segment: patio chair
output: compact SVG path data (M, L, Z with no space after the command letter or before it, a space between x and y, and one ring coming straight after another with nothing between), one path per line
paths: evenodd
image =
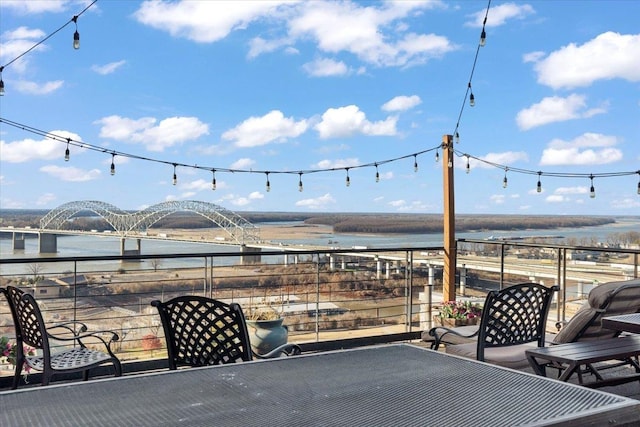
M16 339L16 350L15 371L12 385L12 389L17 389L24 365L31 369L42 372L42 386L48 385L54 375L63 373L82 372L82 378L86 381L89 377L89 370L102 365L111 364L114 370L115 376L121 376L122 372L121 363L111 350L111 343L120 339L116 333L108 331L87 332L87 326L83 323L76 321L65 322L52 325L47 328L37 302L33 296L13 286L9 286L0 289L7 299L14 322ZM74 346L53 352L51 346L51 341L58 343L70 343ZM105 347L105 351L90 349L86 345L89 341L96 342ZM24 345L31 346L38 354L34 356L25 355L24 350ZM107 341L106 336L111 336Z
M485 300L479 325L474 332L467 334L469 327L463 327L462 333L455 328L435 327L428 332L434 338L431 348L437 350L443 339L449 335L458 336L472 341L460 344L446 345L445 352L516 369L530 366L525 355L525 350L534 346L544 346L546 338L546 321L553 294L558 290L557 286L547 287L534 283L523 283L511 286L499 291L490 291Z
M285 355L289 356L302 353L300 347L294 344L284 344L263 355L252 352L244 314L239 304L235 303L227 304L218 300L199 296L180 296L165 302L154 300L150 304L157 308L164 331L168 356L169 369L174 370L179 366L203 366L233 363L241 361L251 361L254 357L264 359Z

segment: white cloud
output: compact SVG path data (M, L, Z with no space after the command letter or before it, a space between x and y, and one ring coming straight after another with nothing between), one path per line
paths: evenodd
M3 7L14 9L20 13L29 14L46 13L53 13L65 11L67 5L72 2L65 0L49 0L45 1L39 0L2 0Z
M325 139L351 136L355 134L360 134L372 136L392 136L397 134L396 125L397 121L397 117L391 116L383 121L371 122L366 119L366 115L355 104L343 107L335 108L331 108L323 113L321 121L313 128L318 131L320 138Z
M558 187L554 192L555 195L580 194L587 194L590 190L586 187L582 186L578 186L576 187Z
M185 38L201 43L210 43L223 39L233 31L246 29L250 23L277 13L279 9L286 8L295 4L288 1L254 1L250 2L236 1L193 1L171 2L144 1L138 10L134 13L134 17L140 22L156 29L169 32L172 36Z
M557 89L589 86L599 80L622 79L634 82L640 81L640 35L624 35L612 32L606 32L587 42L582 45L570 44L552 53L547 57L537 62L534 68L538 75L537 79L538 83Z
M126 60L119 60L121 61L113 62L103 65L92 65L91 69L97 73L103 75L107 75L112 73L125 64L126 64Z
M495 194L490 196L490 201L494 203L495 204L504 204L506 198L505 195L495 195Z
M52 81L41 84L36 83L31 81L19 80L20 81L13 82L12 86L16 88L17 91L28 94L35 95L46 95L56 91L57 90L62 87L64 82L62 80Z
M52 165L40 167L40 171L41 171L50 175L63 181L78 182L83 182L97 179L101 175L101 171L98 169L85 170L74 167L61 167Z
M347 158L349 159L327 160L322 160L315 165L314 168L323 169L340 169L348 167L352 167L359 164L359 158Z
M240 158L231 164L230 167L232 169L240 169L247 170L251 168L256 162L253 160L249 158Z
M150 151L160 152L168 148L190 140L196 139L203 135L209 134L208 125L193 117L172 117L164 119L159 122L154 117L144 117L140 119L131 119L113 115L101 119L93 123L102 125L99 137L126 142L142 143Z
M561 203L570 201L571 200L567 198L562 195L558 195L554 194L546 197L545 201L549 203Z
M416 95L410 96L397 96L387 102L381 107L383 111L403 111L408 110L422 103L420 97Z
M4 42L0 44L0 62L3 64L21 55L29 49L33 52L43 51L47 49L46 44L40 44L34 48L35 44L41 41L46 35L43 31L22 26L14 30L2 33L2 39ZM14 61L11 65L12 72L23 73L27 67L30 55L26 55Z
M301 120L296 122L293 118L285 118L282 111L274 110L261 117L251 117L235 127L223 133L222 139L232 141L235 146L244 148L260 146L275 142L284 142L290 138L295 138L307 131L309 125L307 120Z
M493 6L487 16L486 13L486 9L481 10L471 15L471 20L465 23L465 26L478 28L482 27L485 16L487 17L486 28L502 26L510 19L523 19L535 13L533 7L527 4L517 4L512 2Z
M40 206L44 206L49 205L52 201L57 200L57 196L56 196L52 193L45 193L37 198L36 203L36 205Z
M242 2L238 1L184 2L169 3L152 1L145 1L133 15L139 22L170 34L175 37L181 37L202 43L216 42L226 37L233 31L246 29L258 22L271 24L268 33L273 35L273 41L258 36L251 41L248 57L253 58L263 53L283 49L287 52L296 52L295 43L301 40L315 42L319 50L333 55L344 52L351 54L362 61L379 66L408 66L437 58L458 48L445 37L433 34L417 34L410 32L408 26L402 20L420 13L424 10L444 6L441 1L417 2L383 2L364 5L357 2L302 2L280 1Z
M610 206L615 209L634 209L635 213L640 207L640 200L636 197L628 197L630 198L617 199L611 201Z
M617 137L593 133L586 133L570 141L565 141L558 139L551 141L543 151L540 162L541 166L556 165L596 165L613 163L622 160L623 154L621 150L613 147L617 142Z
M402 208L406 206L407 204L406 200L399 199L401 200L396 200L388 202L388 205L393 207L396 208Z
M251 200L257 200L262 199L265 197L262 193L258 191L253 191L255 192L250 193L248 197Z
M315 198L306 199L300 200L295 203L295 206L299 207L303 207L316 210L323 209L332 204L336 204L336 200L329 194L331 193L326 193L325 195Z
M518 112L516 119L519 128L523 130L528 130L535 127L551 123L564 121L581 118L586 118L606 112L606 106L602 106L597 108L586 109L586 96L576 94L572 94L565 98L556 96L543 98L540 102Z
M528 162L529 158L527 152L520 152L506 151L508 152L496 153L489 153L483 156L477 157L489 163L487 163L473 158L469 158L470 169L472 170L476 168L487 169L495 168L494 164L505 165L510 165L519 161ZM456 164L457 167L462 168L466 168L466 158L462 157Z
M15 163L21 163L33 160L46 160L59 159L63 158L66 146L59 141L48 138L45 138L40 140L28 139L21 140L8 143L0 140L0 160L4 162ZM68 138L74 141L81 141L81 139L77 134L60 130L54 130L48 133L64 138ZM70 146L71 155L86 151L86 149L80 147Z
M304 63L303 68L310 76L317 77L339 76L346 75L350 73L349 67L344 62L326 58L321 58L305 64Z
M211 182L203 179L198 179L193 181L184 183L185 184L180 184L180 189L191 190L199 191L206 190L211 190Z

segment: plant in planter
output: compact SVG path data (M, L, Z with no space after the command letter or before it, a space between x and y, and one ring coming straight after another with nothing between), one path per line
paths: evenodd
M274 349L286 343L288 339L288 330L286 326L282 324L284 320L279 312L270 307L260 307L249 309L245 317L250 338L251 346L254 352L260 354L265 354Z
M17 349L16 344L11 342L8 337L2 336L0 339L0 363L9 363L15 367L17 355ZM25 356L35 356L35 350L27 345L23 345L23 351ZM26 384L27 378L30 372L31 368L25 363L23 366L24 378Z
M434 322L439 326L453 327L457 326L474 325L478 323L482 314L482 309L478 304L467 301L447 301L442 304L438 315L434 316Z

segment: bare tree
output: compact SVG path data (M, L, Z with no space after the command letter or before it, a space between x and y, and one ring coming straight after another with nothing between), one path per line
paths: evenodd
M155 259L155 258L150 260L151 265L155 273L160 268L162 264L162 260L160 259Z
M41 264L37 263L32 263L27 265L27 268L29 271L33 276L34 283L35 282L36 282L43 268Z

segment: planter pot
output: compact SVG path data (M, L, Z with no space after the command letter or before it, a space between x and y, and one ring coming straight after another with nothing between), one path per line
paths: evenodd
M468 318L463 319L449 318L444 318L440 316L436 315L437 316L433 316L433 321L436 326L449 327L453 327L475 325L479 323L480 317Z
M288 335L288 330L286 326L282 325L284 319L281 318L273 320L246 320L250 340L252 349L255 353L261 354L265 354L279 346L287 343Z

